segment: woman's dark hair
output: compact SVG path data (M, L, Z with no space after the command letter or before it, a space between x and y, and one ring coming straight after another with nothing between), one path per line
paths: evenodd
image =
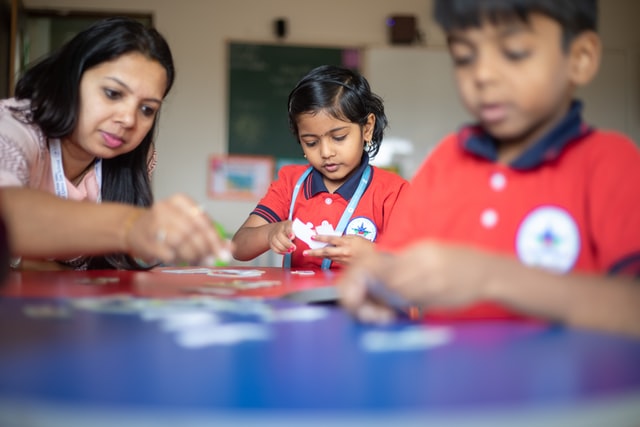
M166 72L167 81L164 96L171 90L175 77L173 58L167 42L157 30L148 27L136 20L124 17L114 17L99 21L79 33L67 43L29 68L16 84L15 97L19 99L30 99L30 121L37 125L48 138L61 138L71 134L77 125L79 105L79 86L84 73L91 68L130 53L139 53L161 64ZM138 147L130 152L102 162L102 200L119 202L141 206L151 206L153 198L147 164L151 156L157 121L157 115L153 125ZM135 268L139 265L127 256L115 255L105 258L115 268Z
M366 125L368 116L372 113L376 118L372 139L366 150L372 159L378 152L388 121L385 113L382 99L371 91L368 81L361 75L347 68L330 65L324 65L313 69L301 79L289 95L288 102L288 108L289 126L293 134L298 138L298 131L297 120L301 114L317 112L323 110L336 119L357 123L361 126Z
M516 19L527 22L529 15L534 12L540 13L558 22L563 30L562 46L566 50L575 37L585 31L597 31L597 19L598 13L597 0L436 0L434 8L435 19L445 32L449 32L454 29L462 29L472 27L479 27L485 18L494 23L507 20Z

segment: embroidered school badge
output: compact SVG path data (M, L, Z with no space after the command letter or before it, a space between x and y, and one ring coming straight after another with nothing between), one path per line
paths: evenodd
M543 268L553 272L565 273L571 270L577 260L580 250L580 235L575 221L566 210L553 206L544 206L535 209L527 215L519 227L516 238L516 249L518 257L524 264Z
M365 217L358 217L351 220L348 224L345 230L344 235L359 235L374 243L377 236L377 228L373 222L369 219Z

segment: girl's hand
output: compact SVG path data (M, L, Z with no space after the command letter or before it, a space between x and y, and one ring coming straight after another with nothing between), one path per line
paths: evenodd
M334 262L338 262L346 265L351 263L356 259L366 256L374 251L374 243L360 236L354 235L335 236L325 235L317 235L313 236L314 241L329 243L324 248L304 250L303 256L328 258Z
M278 254L284 254L294 252L296 248L295 244L292 242L295 237L292 228L292 221L286 220L273 224L268 233L268 239L271 250Z

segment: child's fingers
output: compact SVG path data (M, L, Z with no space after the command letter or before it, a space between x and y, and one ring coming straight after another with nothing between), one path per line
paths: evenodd
M338 248L331 247L327 247L327 248L311 250L306 250L303 252L303 256L308 257L312 257L325 258L330 260L334 262L340 263L344 265L350 264L354 259L353 255L349 249L344 247Z
M289 253L295 251L296 247L289 238L288 234L284 233L280 233L274 236L271 242L271 249L275 252L280 254L284 254Z
M327 235L313 235L312 238L313 240L318 242L327 243L330 245L336 246L341 243L343 237L341 236Z
M304 251L303 254L304 256L315 257L320 257L333 258L341 256L344 256L342 248L327 246L327 247L315 249L309 249Z

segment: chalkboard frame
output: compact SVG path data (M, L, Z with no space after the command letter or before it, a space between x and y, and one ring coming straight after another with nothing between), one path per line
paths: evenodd
M362 65L364 48L363 47L284 44L238 41L227 41L227 72L228 154L272 156L276 159L298 159L302 157L302 150L289 130L287 114L287 101L289 93L301 77L314 67L328 63L344 66L359 71Z

